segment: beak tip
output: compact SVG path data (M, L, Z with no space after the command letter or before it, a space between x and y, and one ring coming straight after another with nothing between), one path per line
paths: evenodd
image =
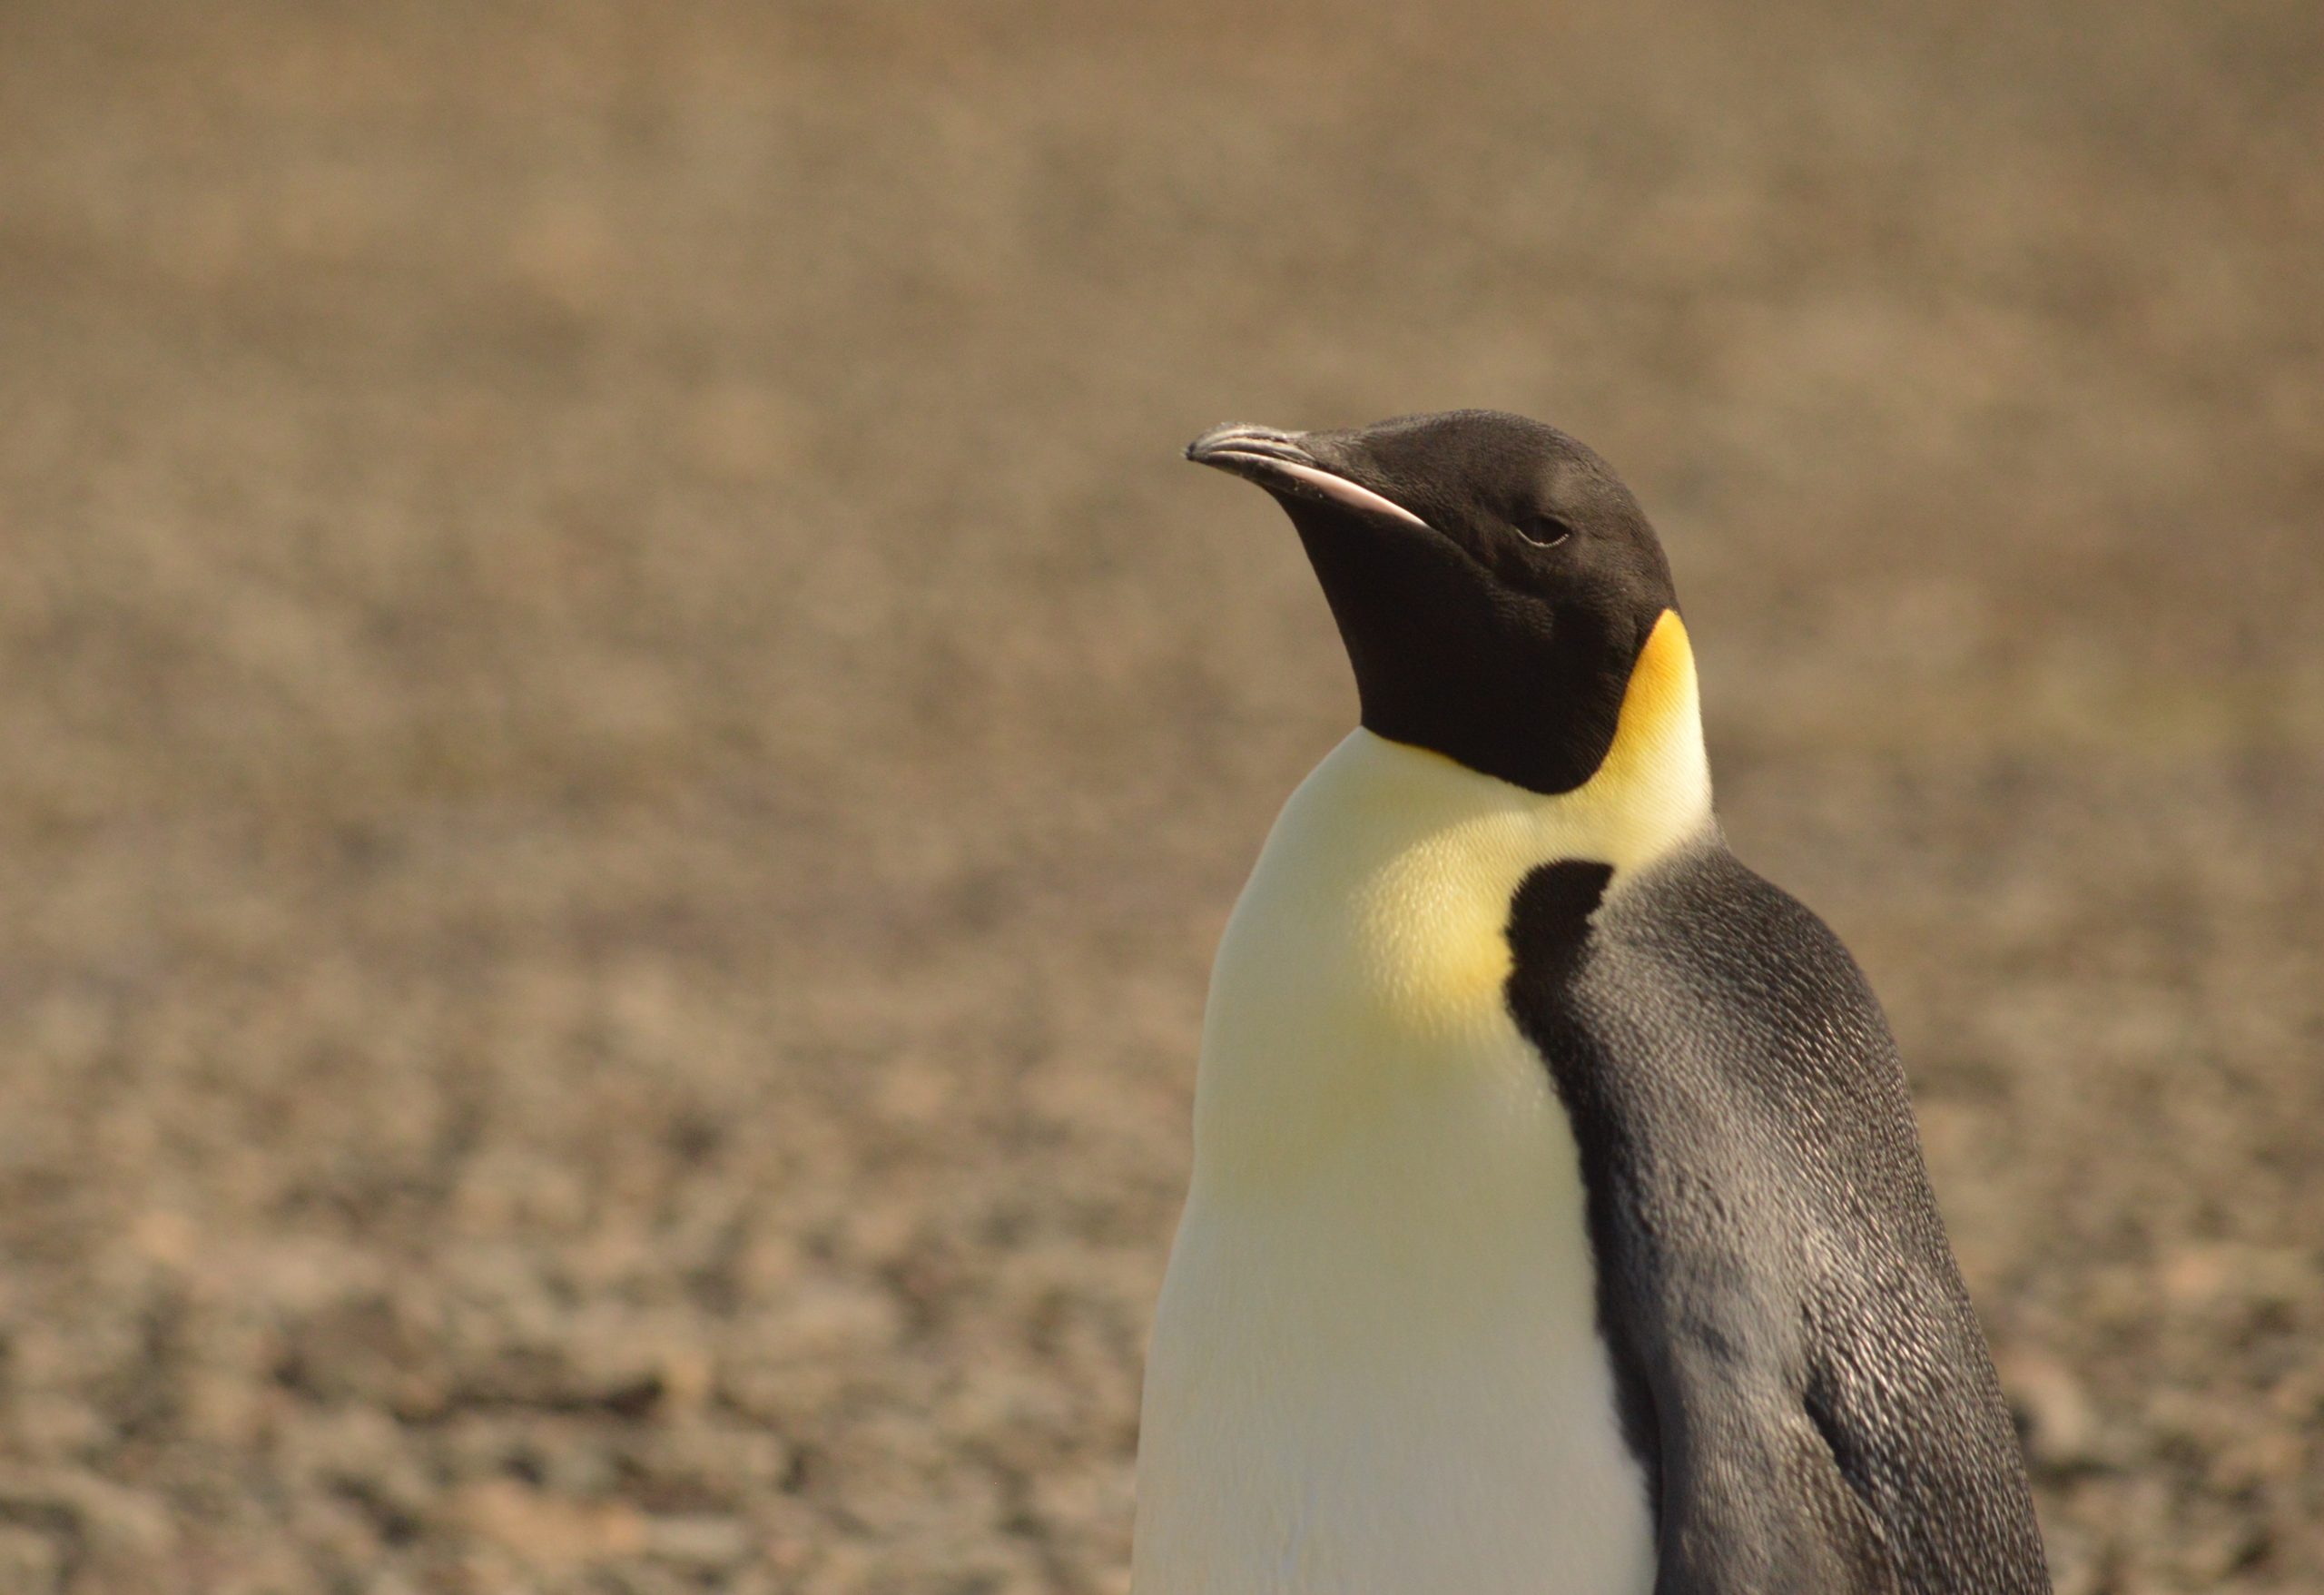
M1242 423L1230 423L1211 428L1191 441L1184 449L1184 458L1192 462L1232 469L1237 462L1256 457L1282 460L1307 461L1311 458L1300 442L1300 435L1271 428Z

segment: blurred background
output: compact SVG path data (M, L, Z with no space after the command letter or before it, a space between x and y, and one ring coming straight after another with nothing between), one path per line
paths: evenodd
M1182 443L1223 418L1320 427L1463 403L1520 409L1580 433L1623 470L1666 534L1701 661L1720 802L1737 851L1823 911L1871 970L1910 1059L1936 1184L2029 1440L2051 1551L2066 1595L2315 1590L2324 1580L2324 15L2312 5L1354 5L461 4L6 0L0 47L0 1590L143 1592L1120 1591L1143 1338L1185 1175L1194 1042L1212 944L1276 805L1354 717L1345 665L1288 527L1260 494L1183 465Z

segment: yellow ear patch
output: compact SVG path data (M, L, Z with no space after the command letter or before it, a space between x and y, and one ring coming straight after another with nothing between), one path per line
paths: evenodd
M1620 711L1615 738L1600 769L1588 785L1609 780L1620 784L1635 778L1642 766L1659 760L1667 749L1675 722L1692 721L1699 712L1698 685L1690 640L1676 610L1665 610L1655 624L1633 666Z
M1710 809L1709 773L1701 739L1699 684L1689 639L1677 611L1665 610L1651 631L1633 666L1619 714L1615 736L1600 766L1581 789L1548 802L1561 807L1580 836L1571 856L1600 859L1623 871L1640 867L1702 827Z

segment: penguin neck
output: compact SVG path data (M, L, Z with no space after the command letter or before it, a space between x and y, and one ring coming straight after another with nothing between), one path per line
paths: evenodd
M1536 819L1542 845L1561 856L1612 865L1617 877L1634 872L1706 831L1711 823L1711 785L1702 731L1698 675L1688 634L1676 610L1665 610L1651 628L1630 673L1607 753L1587 780L1570 791L1545 794L1519 789L1428 750L1360 731L1357 734L1510 791L1512 800Z

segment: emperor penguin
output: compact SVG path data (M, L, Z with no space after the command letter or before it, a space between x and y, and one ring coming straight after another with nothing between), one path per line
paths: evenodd
M1271 832L1217 949L1196 1079L1193 1177L1157 1312L1142 1400L1133 1595L2020 1595L2050 1588L2019 1445L1927 1180L1896 1043L1856 963L1819 918L1733 857L1714 821L1693 655L1663 550L1634 497L1596 453L1542 423L1470 409L1306 434L1230 425L1196 438L1187 456L1264 487L1288 512L1335 619L1355 676L1362 722L1295 791Z

